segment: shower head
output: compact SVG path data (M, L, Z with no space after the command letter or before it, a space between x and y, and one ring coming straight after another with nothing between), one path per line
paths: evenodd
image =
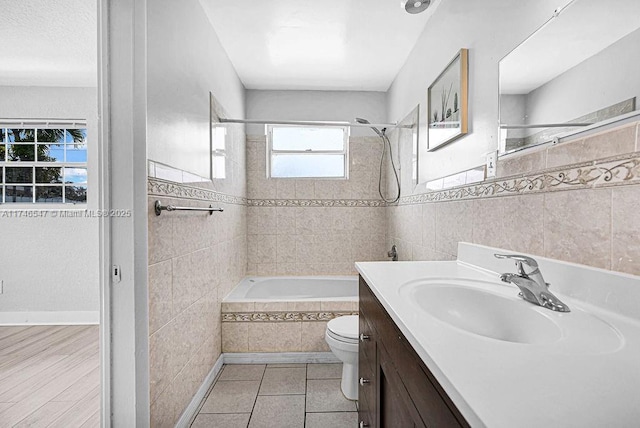
M420 13L424 11L430 6L431 0L408 0L404 2L404 7L407 12L411 14L416 14Z
M357 118L354 120L358 123L363 124L369 124L371 123L367 120L362 118ZM381 132L378 128L374 127L370 127L378 136L383 137L383 132Z

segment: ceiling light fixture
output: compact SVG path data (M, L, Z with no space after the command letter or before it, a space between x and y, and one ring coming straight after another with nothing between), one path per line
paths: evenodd
M416 14L420 13L424 11L430 6L431 0L403 0L401 4L406 11L411 14Z

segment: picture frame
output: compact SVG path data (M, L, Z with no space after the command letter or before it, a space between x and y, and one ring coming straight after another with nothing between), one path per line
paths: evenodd
M462 48L429 87L427 93L427 116L428 132L427 141L428 151L436 150L452 142L468 133L468 49Z

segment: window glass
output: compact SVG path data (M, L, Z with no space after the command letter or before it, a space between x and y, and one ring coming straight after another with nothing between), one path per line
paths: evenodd
M344 155L325 154L321 155L287 154L280 154L272 156L272 163L271 176L278 178L286 178L299 177L304 178L317 177L338 178L344 176Z
M87 136L86 129L40 128L1 128L0 133L0 203L86 203L88 174L87 165Z
M62 203L63 199L62 195L63 187L61 186L36 186L36 191L35 202L40 203Z
M313 151L344 150L344 128L320 127L299 127L288 126L284 127L273 127L272 132L273 150L301 151L305 151L309 150Z
M270 177L277 178L347 178L347 149L348 127L271 126L268 125Z

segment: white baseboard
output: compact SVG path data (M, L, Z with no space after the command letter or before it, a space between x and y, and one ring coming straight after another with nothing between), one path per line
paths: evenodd
M19 312L4 312L0 311L0 326L40 325L78 325L99 324L100 320L100 311L47 311L33 312L29 311Z
M288 353L224 353L224 364L279 364L286 363L290 364L301 363L339 363L339 361L332 352L292 352Z
M222 353L218 359L187 407L183 412L175 426L177 428L188 428L196 415L207 393L218 375L222 369L223 364L271 364L286 363L290 364L299 363L334 363L341 362L330 352L314 352L306 353L293 352L289 353Z
M224 362L224 354L221 354L196 393L182 414L175 426L177 428L189 428L192 421L195 416L196 416L201 404L214 381L222 369Z

